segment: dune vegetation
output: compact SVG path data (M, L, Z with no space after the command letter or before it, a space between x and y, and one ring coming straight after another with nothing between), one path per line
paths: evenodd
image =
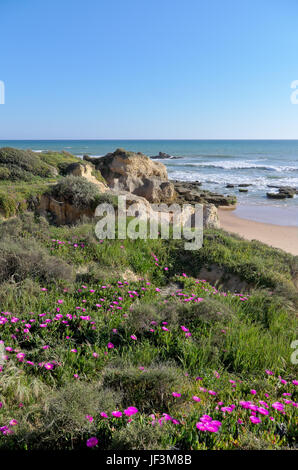
M196 252L184 252L182 240L98 240L94 233L94 223L87 220L73 226L51 226L45 219L26 212L0 223L0 335L4 358L0 367L0 449L77 449L91 447L102 449L293 449L297 435L297 367L292 343L297 338L297 258L257 242L250 243L218 230L206 230L202 248ZM198 276L202 268L211 270L215 266L249 286L244 293L226 289L224 277L214 286Z

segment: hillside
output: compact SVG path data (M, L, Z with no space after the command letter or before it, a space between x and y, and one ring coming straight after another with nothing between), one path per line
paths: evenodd
M0 345L5 353L0 365L0 450L69 450L95 446L99 449L199 450L204 449L289 449L294 447L297 437L297 368L293 346L297 333L297 257L255 241L249 242L218 229L204 230L204 246L198 251L185 251L183 240L121 240L98 240L95 235L95 221L86 219L72 225L56 225L51 221L25 208L0 223ZM0 183L0 193L16 201L33 191L52 191L52 195L66 198L79 208L97 201L96 187L79 176L62 177L72 156L63 154L63 166L57 154L43 154L24 163L20 156L18 167L31 174L30 181L5 179ZM16 154L5 151L0 164L14 172L14 165L7 156Z

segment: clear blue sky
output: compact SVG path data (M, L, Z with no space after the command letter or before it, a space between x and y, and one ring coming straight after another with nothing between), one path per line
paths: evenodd
M5 81L6 103L0 106L0 139L14 139L153 138L207 138L298 138L298 105L290 104L291 82L298 79L298 0L15 0L0 0L0 80Z

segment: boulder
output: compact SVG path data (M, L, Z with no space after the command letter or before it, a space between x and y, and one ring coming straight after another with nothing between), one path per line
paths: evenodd
M216 228L214 229L220 228L220 224L219 220L218 213L216 206L212 204L204 204L203 209L203 224L204 228Z
M100 192L104 192L108 190L108 188L100 172L96 170L94 165L90 163L81 163L73 163L68 166L65 170L65 175L71 175L85 178L89 181L95 184L99 188Z
M143 154L126 151L118 148L115 152L106 154L106 156L97 158L84 157L87 161L95 165L96 169L100 171L110 188L118 190L124 190L129 192L146 198L148 201L156 203L161 202L171 202L175 197L175 191L173 185L169 182L166 167L161 162L153 162L150 158Z
M177 195L176 196L176 201L181 204L186 203L190 203L213 204L218 207L219 206L226 206L235 205L237 201L236 196L228 195L227 196L200 189L201 183L197 181L195 182L185 182L173 180L172 182Z
M267 192L267 196L268 198L277 199L286 199L287 197L287 195L282 193L273 193Z
M176 156L172 156L169 154L163 152L159 152L159 154L155 156L152 156L149 158L154 159L179 159L183 157Z

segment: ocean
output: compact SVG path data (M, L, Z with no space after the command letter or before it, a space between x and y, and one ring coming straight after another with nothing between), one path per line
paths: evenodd
M160 161L166 165L170 179L193 181L197 180L202 182L202 188L225 194L236 194L240 205L244 204L268 206L288 209L288 215L298 218L298 212L293 210L298 208L298 195L292 199L280 200L274 200L266 198L266 191L276 191L267 185L281 185L298 187L298 140L48 140L28 140L8 141L0 140L0 147L9 146L23 149L28 148L38 152L46 150L65 150L79 156L86 154L93 156L101 156L120 147L125 149L144 153L149 156L155 156L161 151L180 159L165 159ZM230 189L226 188L227 183L236 184L250 184L247 193L239 193L238 187Z

